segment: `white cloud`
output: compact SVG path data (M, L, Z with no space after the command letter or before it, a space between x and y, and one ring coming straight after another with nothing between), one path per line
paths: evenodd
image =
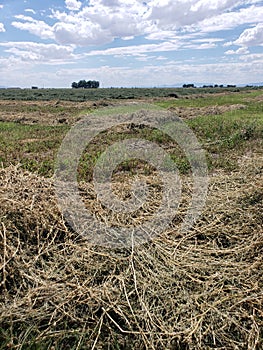
M207 33L234 28L242 24L255 24L262 21L263 15L262 1L256 0L150 0L143 2L139 0L90 0L87 6L83 6L84 2L76 0L65 0L65 11L52 11L51 19L56 23L50 25L43 21L37 20L29 16L18 15L12 25L18 29L26 30L42 39L50 39L61 45L74 45L82 47L87 47L93 45L102 45L113 42L117 37L127 41L131 40L135 37L142 36L148 40L162 41L159 44L136 45L112 48L105 50L94 50L86 55L92 56L97 55L137 56L137 60L148 60L150 56L144 57L138 55L153 52L174 51L180 49L202 50L215 48L224 40L219 38L208 38ZM238 45L242 47L235 51L227 50L226 55L235 54L241 55L248 53L247 47L253 45L259 45L263 43L263 25L258 24L253 28L246 29L236 41L220 44L224 46ZM35 10L27 9L26 12L32 12Z
M100 26L92 23L88 21L84 22L74 23L62 23L62 22L55 24L53 30L55 39L58 43L63 44L74 44L80 46L96 45L100 45L109 42L113 40L112 36L106 31L103 31Z
M199 43L215 43L224 41L224 39L220 38L201 38L197 39L193 39L192 42Z
M231 11L221 14L216 15L211 17L209 17L200 22L197 26L193 27L192 26L192 30L200 30L205 33L231 29L237 27L241 24L249 24L261 22L263 17L263 6L250 6L252 7L243 8L237 11Z
M53 44L47 44L28 42L10 42L6 43L0 43L0 46L5 47L5 51L10 53L17 57L18 57L22 60L29 61L27 60L46 63L51 62L55 60L62 60L66 62L67 59L71 59L74 57L73 52L74 48L71 46L64 46Z
M15 17L20 20L12 23L16 28L29 31L43 39L52 39L61 44L74 44L80 46L101 45L112 42L116 37L125 40L130 40L135 37L142 36L149 40L165 41L184 40L189 39L189 35L200 35L215 31L224 30L236 27L241 24L253 24L262 21L263 11L262 1L256 0L159 0L151 0L143 2L139 0L90 0L88 6L81 7L83 2L76 0L65 0L66 8L73 11L52 11L51 17L56 23L52 26L28 16L19 15ZM212 48L216 46L214 42L208 40L200 45L191 46L195 49Z
M198 0L200 1L192 0L187 1L183 0L152 0L149 4L151 8L151 13L149 18L157 22L158 27L164 29L175 29L181 27L181 26L192 25L212 16L217 15L221 13L225 10L229 10L238 3L236 0L213 0L215 1L207 0Z
M49 86L69 86L72 81L87 77L101 81L103 86L118 86L159 85L193 81L236 84L257 81L263 70L263 56L259 54L249 54L248 48L263 44L263 5L262 0L144 0L91 0L87 1L73 0L66 0L61 2L64 6L64 10L54 5L53 10L48 8L42 14L43 18L37 17L36 7L26 9L23 15L16 16L12 24L16 29L28 31L42 39L47 39L54 44L37 43L23 42L9 42L0 44L5 56L0 58L0 74L11 80L9 84L20 85L42 85L39 80ZM227 48L225 54L230 56L219 57L219 51L215 51L215 55L178 51L184 49L193 50L212 49L220 45ZM126 58L127 67L118 67L100 66L101 61L112 62L109 56L116 58L115 62L124 62L121 58ZM229 30L234 28L245 31L238 37L241 31L229 32L224 40L216 33L221 30ZM4 19L0 27L0 31L4 31L9 19ZM175 53L172 57L182 57L180 61L171 61L171 52ZM98 46L106 43L112 43L107 50ZM212 64L197 64L197 62L212 62L213 59L219 61ZM70 64L68 69L60 69L63 63ZM118 41L117 48L114 41L117 37L127 41ZM98 48L90 50L86 47L96 44ZM54 65L50 71L45 65ZM76 53L75 54L76 46L82 47ZM137 38L132 44L128 41ZM97 67L86 69L81 67ZM39 16L42 11L37 11ZM39 20L45 18L45 22Z
M99 69L92 68L72 69L62 69L58 71L57 76L62 78L66 77L71 81L80 79L84 76L92 77L91 79L99 80L103 86L155 86L167 84L169 85L178 84L182 84L188 81L193 82L197 81L202 82L209 81L220 84L240 84L258 81L258 77L261 73L263 69L263 59L257 61L243 62L204 64L186 64L181 61L175 61L165 65L146 65L141 68L137 68L133 69L129 67L114 67L104 66Z
M234 40L234 44L241 46L244 46L248 47L253 46L263 45L263 23L260 23L255 26L256 27L250 28L245 30L235 42Z
M167 60L167 58L163 56L159 56L155 58L157 59L156 60L162 61Z
M249 52L247 48L245 47L241 47L243 48L240 48L236 50L229 50L225 52L225 54L230 55L235 55L233 54L241 55L248 54Z
M231 42L222 43L224 44L221 46L225 47L228 47L233 45L233 44L232 40Z
M23 11L28 12L34 14L36 14L36 12L32 9L26 9Z
M38 36L43 39L54 39L54 35L52 29L53 28L43 21L36 20L31 17L22 15L18 15L14 17L16 18L24 21L26 22L22 22L14 21L11 24L16 28L29 31L29 32Z
M104 50L94 50L90 52L87 54L88 56L103 55L120 55L118 56L130 55L137 56L145 53L156 52L162 52L173 51L177 50L179 46L178 43L168 42L162 42L164 43L156 44L132 45L130 46L112 48Z
M5 6L3 4L0 4L0 9L1 9Z
M220 84L236 84L256 82L261 75L263 68L263 57L261 53L256 55L247 55L243 62L234 62L207 64L199 64L187 63L184 61L172 61L160 66L156 64L145 64L142 68L120 67L116 66L110 67L106 65L99 68L80 68L70 67L66 69L59 67L57 69L53 68L52 71L47 71L44 66L39 66L38 71L32 71L32 61L23 61L18 57L0 58L0 72L3 85L27 87L33 85L53 87L70 87L71 82L79 80L85 77L100 81L102 87L119 86L160 86L166 84L177 84L181 85L186 82L205 82L209 81Z
M5 32L5 28L3 23L0 23L0 32Z
M240 57L241 60L248 62L253 62L253 64L263 62L263 53L259 53L257 54L248 54Z
M143 19L143 14L146 9L146 5L141 4L137 1L121 0L123 1L113 0L99 0L95 1L91 0L89 4L90 6L85 7L77 13L68 13L57 11L53 11L53 18L59 21L54 25L54 33L57 41L64 43L74 43L78 45L85 46L97 44L103 44L106 42L112 42L116 38L121 38L125 40L131 39L135 36L141 35L145 33L149 27L150 23L145 19Z
M163 30L156 30L156 28L154 29L157 31L154 31L146 35L146 39L151 40L166 40L175 39L179 36L178 35L175 31Z
M73 11L77 11L81 8L82 4L81 1L73 0L65 0L65 4L67 8L68 9Z
M185 45L185 48L192 49L203 50L207 49L211 49L217 47L217 45L215 43L211 42L206 42L208 43L196 44L191 44Z
M219 38L198 38L200 39L195 39L189 40L189 43L187 43L183 46L184 48L193 49L199 50L210 49L214 48L218 46L218 43L223 41L223 39Z

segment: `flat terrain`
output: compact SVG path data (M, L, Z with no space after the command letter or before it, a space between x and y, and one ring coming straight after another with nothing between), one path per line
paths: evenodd
M0 349L201 349L252 349L259 350L263 348L263 232L262 228L263 190L263 89L234 89L98 89L94 91L76 91L69 97L70 90L0 90L0 288ZM180 229L193 195L193 176L189 160L176 142L158 130L138 125L122 125L97 135L87 147L81 156L77 172L80 193L87 209L102 222L112 226L136 226L152 218L162 199L162 183L155 168L141 161L134 159L120 163L113 173L112 182L113 191L123 200L129 198L133 179L140 179L147 183L149 190L147 201L138 211L131 213L115 213L107 209L97 197L92 181L94 167L100 155L116 142L130 138L146 139L157 144L170 154L178 169L182 184L182 193L177 214L168 227L159 235L139 246L115 249L94 245L74 231L60 211L54 190L53 176L57 152L63 139L72 126L84 116L88 118L94 112L120 106L126 107L150 103L179 116L195 134L205 152L209 178L209 188L203 211L192 227L184 233Z
M240 88L230 88L224 87L226 88L111 88L89 89L35 89L17 89L19 88L0 89L0 100L5 99L10 100L41 101L58 100L80 102L102 100L102 99L111 100L142 99L147 98L172 97L177 94L185 96L196 95L200 94L220 93L239 92ZM247 87L240 90L244 91L250 91L251 87ZM261 89L263 87L254 87L253 90Z

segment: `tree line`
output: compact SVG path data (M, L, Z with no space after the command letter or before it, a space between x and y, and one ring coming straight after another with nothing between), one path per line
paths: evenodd
M234 88L237 86L235 85L231 85L229 84L225 86L223 85L214 84L216 85L203 85L202 88L223 88L225 87L230 88ZM185 84L181 87L186 88L195 88L197 87L193 84Z
M99 88L100 83L98 82L100 81L91 80L85 81L87 80L81 80L78 82L73 82L71 85L72 88Z

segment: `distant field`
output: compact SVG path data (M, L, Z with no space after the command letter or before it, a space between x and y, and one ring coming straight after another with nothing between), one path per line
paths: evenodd
M145 98L168 97L172 94L177 94L183 96L198 94L230 92L244 91L251 90L248 86L243 88L110 88L88 89L36 89L38 90L30 89L0 89L0 99L23 100L54 100L77 101L84 101L106 99L132 99ZM258 87L254 87L255 90L262 89Z
M150 102L173 112L184 120L194 131L206 150L209 167L212 170L218 167L234 169L237 163L237 158L247 146L256 148L261 140L263 122L262 89L250 90L245 89L239 92L229 92L197 94L198 89L192 89L196 94L191 94L189 89L180 89L181 93L187 90L188 94L178 98L160 97L155 100L151 98ZM148 100L144 94L144 98L130 101L122 101L111 99L101 99L97 101L64 101L57 99L46 101L0 100L0 161L5 166L12 163L20 163L26 169L39 172L42 176L52 176L55 154L64 136L69 129L82 115L86 115L100 108L110 108L111 106ZM114 142L114 138L106 142L104 134L102 139L98 139L84 158L85 169L90 168L105 145ZM146 129L137 130L136 137L142 137L162 143L170 143L157 132L150 132ZM113 89L99 90L53 90L58 96L60 92L75 93L77 98L83 93L93 93L108 92ZM181 170L187 172L189 165L185 160L176 154L177 150L170 145L171 151ZM170 90L163 89L162 93L167 95ZM137 89L133 89L143 96L144 92ZM28 94L35 94L31 90L27 90ZM123 137L129 137L129 134L123 133ZM52 90L43 90L50 94Z

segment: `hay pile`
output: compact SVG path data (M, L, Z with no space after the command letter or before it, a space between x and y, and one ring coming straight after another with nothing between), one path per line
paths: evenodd
M262 266L263 254L262 209L262 161L257 157L256 164L254 159L242 160L240 171L229 175L218 173L212 177L205 210L194 229L186 235L178 233L176 220L167 231L153 241L132 249L115 250L92 246L78 236L64 221L58 209L51 181L27 172L13 166L0 170L0 198L1 202L0 255L1 298L0 309L0 348L29 349L39 343L43 349L245 349L263 349L263 281Z

